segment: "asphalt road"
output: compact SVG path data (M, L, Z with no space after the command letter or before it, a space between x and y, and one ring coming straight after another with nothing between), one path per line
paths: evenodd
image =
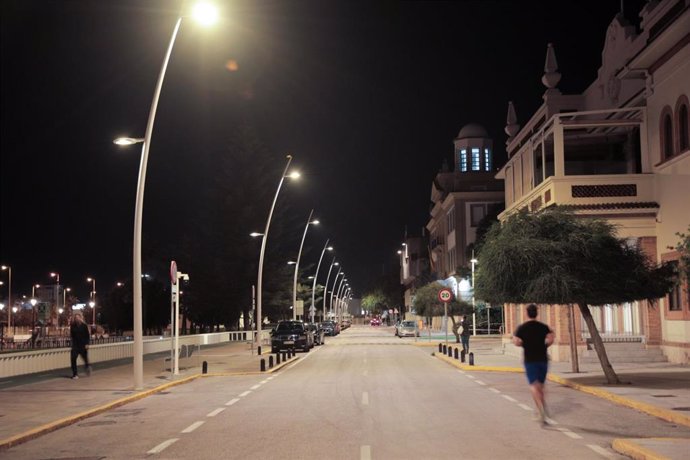
M521 374L462 372L430 356L434 349L412 346L413 339L396 339L391 329L354 326L304 355L295 363L271 375L201 378L118 408L1 452L0 459L137 459L142 458L183 459L491 459L495 458L528 459L581 459L622 458L609 447L615 437L690 436L690 430L564 387L548 384L547 396L554 424L543 428L533 420L532 401L524 378Z

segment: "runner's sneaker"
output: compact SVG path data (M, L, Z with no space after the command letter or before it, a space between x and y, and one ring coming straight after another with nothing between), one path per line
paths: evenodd
M79 377L77 376L79 375L75 375L70 378L74 380L79 379Z

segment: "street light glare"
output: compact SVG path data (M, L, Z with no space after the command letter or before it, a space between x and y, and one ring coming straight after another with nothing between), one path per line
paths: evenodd
M249 234L251 235L249 236L254 237L263 236L263 233L253 232Z
M326 249L330 251L334 250L335 249L331 246L327 247Z
M114 140L113 141L114 144L122 146L126 146L144 142L144 139L142 138L121 137Z
M295 171L290 173L286 176L292 179L297 179L301 176L299 172Z
M311 221L310 224L316 225L320 224L320 221L318 220L313 220L315 221Z
M217 8L213 5L205 2L200 3L196 4L193 10L193 15L196 20L203 25L207 26L215 23L218 17L218 12Z

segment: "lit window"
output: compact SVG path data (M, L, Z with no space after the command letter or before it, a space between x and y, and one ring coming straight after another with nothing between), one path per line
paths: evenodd
M491 171L491 158L490 151L488 148L484 148L484 159L485 171Z
M480 165L480 149L478 148L472 148L472 171L479 171L481 170Z
M466 149L461 149L460 154L460 168L461 172L466 172L467 170L467 153Z

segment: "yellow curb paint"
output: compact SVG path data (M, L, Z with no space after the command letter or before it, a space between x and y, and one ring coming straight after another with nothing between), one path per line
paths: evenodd
M460 369L465 370L483 371L492 372L503 372L520 373L524 372L524 369L515 367L499 366L485 366L477 365L471 366L467 364L464 364L456 360L443 355L436 354L435 357L452 365Z
M631 440L625 439L614 439L612 443L613 449L636 460L672 460L669 458L659 454Z
M196 374L179 380L161 385L152 389L143 391L130 396L124 397L104 405L78 413L72 416L66 417L0 441L0 451L22 443L58 429L75 423L84 419L151 395L177 385L184 384L197 378L202 374Z

